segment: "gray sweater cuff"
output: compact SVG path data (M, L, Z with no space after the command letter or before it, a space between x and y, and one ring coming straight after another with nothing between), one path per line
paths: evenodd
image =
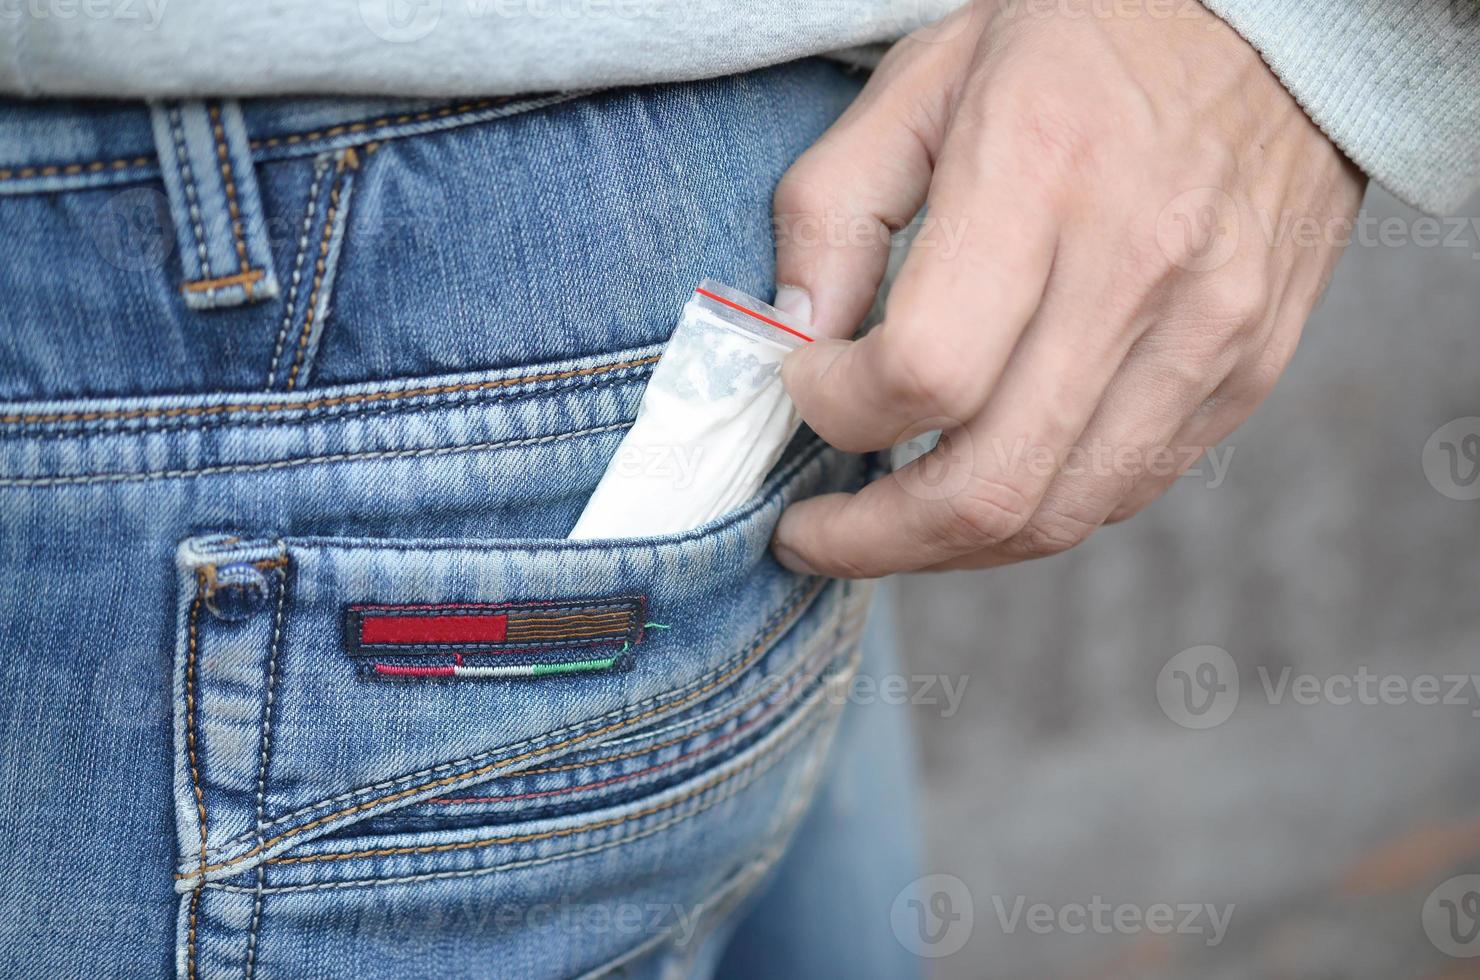
M1429 212L1454 211L1480 186L1480 0L1201 0L1250 42L1321 129L1367 174L1407 202Z

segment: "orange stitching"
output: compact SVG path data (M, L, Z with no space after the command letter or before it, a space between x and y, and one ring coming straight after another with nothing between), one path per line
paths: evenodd
M89 412L15 414L0 416L0 424L23 424L80 421L85 422L114 419L163 418L241 413L245 412L306 411L348 404L369 403L432 395L464 393L593 375L657 363L659 354L646 357L586 368L544 373L513 378L406 389L402 390L312 399L304 402L258 403L239 405L201 406L185 408L117 410Z
M119 170L131 167L140 167L148 165L156 159L152 156L139 156L139 157L115 159L110 161L95 161L88 163L61 164L25 167L12 169L0 169L0 180L23 179L39 176L44 177L63 175L68 176L86 173L97 173L108 169Z
M602 620L626 619L631 617L631 610L618 610L595 612L581 612L565 614L542 615L540 610L526 609L510 615L510 627L519 624L538 624L543 625Z
M182 291L189 292L204 291L234 285L243 285L250 296L251 284L265 276L265 271L261 269L248 269L236 274L189 282L182 285Z
M206 811L198 764L196 726L195 675L199 633L199 615L207 582L207 575L204 569L197 572L196 591L189 611L186 689L187 720L187 745L198 818L200 843L200 864L203 869L207 861L207 838Z
M336 852L269 859L266 863L291 864L334 861L363 857L374 857L447 852L489 846L530 842L577 835L619 826L678 806L748 772L772 756L768 753L750 760L735 770L712 778L670 801L602 821L542 832L480 839L436 845L411 845L344 852ZM781 751L779 746L771 751Z
M609 626L597 627L589 629L557 629L545 631L535 631L505 632L508 641L543 640L568 638L608 637L612 639L619 639L626 635L627 631L625 624L614 624Z
M510 101L513 96L481 100L437 109L380 118L373 120L339 125L325 129L303 133L257 139L250 142L251 149L269 148L284 144L288 145L351 133L355 133L387 125L401 125L441 118L490 107Z
M632 618L626 615L604 619L576 619L560 622L533 621L522 623L515 621L507 623L506 635L529 633L537 633L546 631L561 632L570 630L597 629L608 631L614 628L625 628Z
M625 631L631 619L625 616L618 619L602 621L583 621L568 623L533 623L517 625L511 622L506 628L505 635L539 635L547 633L551 635L588 635L594 633L609 633L614 630Z
M189 917L189 923L187 947L187 977L192 980L197 977L197 913L203 886L199 885L192 892Z
M234 858L200 867L198 873L203 874L239 863L276 844L339 818L382 806L419 793L464 781L535 756L563 749L605 734L627 728L646 719L692 702L745 669L766 652L769 643L784 630L790 627L827 583L828 579L819 579L801 595L793 609L753 644L750 654L729 670L707 684L672 702L666 702L638 715L548 746L533 749L489 763L468 772L445 777L330 813L264 841Z
M343 182L343 175L347 164L352 168L358 168L358 159L351 148L340 158L337 168L338 177L335 185L330 192L330 199L315 267L313 286L306 304L304 323L294 359L285 386L289 391L295 387L298 374L302 368L314 321L315 306L326 270L327 255L333 234Z
M221 117L219 104L211 106L208 111L212 123L220 172L224 183L236 251L239 258L239 268L244 275L250 267L242 231L237 195L232 166L230 162ZM246 280L243 284L246 295L249 299L252 293L251 280Z
M205 803L200 780L196 745L195 714L195 670L199 631L198 626L206 579L204 569L197 572L196 591L190 609L188 621L188 643L186 689L187 721L187 741L193 791L195 796L200 838L200 867L204 868L207 861L207 832ZM197 885L191 897L187 943L187 976L192 980L197 976L197 918L202 885Z

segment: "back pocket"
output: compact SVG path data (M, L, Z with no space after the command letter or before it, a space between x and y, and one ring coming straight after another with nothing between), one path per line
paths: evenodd
M799 701L783 691L815 682L849 647L838 638L854 629L844 584L792 575L770 560L767 540L781 511L792 499L860 484L865 463L814 443L800 443L757 498L732 515L684 535L632 540L402 540L304 537L264 540L218 535L189 539L179 549L181 596L177 672L177 783L191 788L179 811L182 883L229 877L328 835L403 810L411 828L466 825L538 814L556 816L622 801L643 786L657 787L738 752L778 724Z
M563 949L551 974L580 973L674 940L724 893L738 896L777 852L808 798L853 664L868 596L866 585L792 575L769 558L768 539L783 508L793 499L861 484L866 463L806 439L797 443L758 497L727 517L683 535L628 540L412 540L296 537L262 540L215 534L182 543L176 766L182 924L196 954L237 962L246 942L259 962L337 923L356 934L369 902L420 920L445 914L447 901L478 917L573 899L611 911L637 903L671 912ZM483 935L503 952L554 942L546 923Z

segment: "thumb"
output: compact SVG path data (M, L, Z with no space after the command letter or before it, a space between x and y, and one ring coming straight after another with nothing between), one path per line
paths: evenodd
M974 48L975 31L962 31L943 43L907 38L894 47L852 105L817 142L797 159L778 183L773 200L776 255L777 307L810 323L817 337L849 339L870 309L888 261L891 234L909 223L926 199L936 153L944 138L954 94Z

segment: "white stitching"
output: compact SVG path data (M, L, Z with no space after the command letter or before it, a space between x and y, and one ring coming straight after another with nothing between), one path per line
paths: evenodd
M196 239L198 256L203 272L202 278L209 280L213 278L205 243L205 234L197 202L193 173L189 163L183 136L183 126L178 106L172 106L168 111L172 135L181 172L183 187L192 221L192 228ZM205 291L208 296L214 295L216 289L212 288Z
M808 593L814 601L822 596L825 586L812 590L810 580L787 595L777 613L767 620L743 651L680 689L665 692L635 704L625 705L602 716L531 738L519 743L501 746L471 756L434 766L406 775L349 791L281 816L264 826L268 828L305 818L317 811L373 793L390 790L435 774L464 767L507 752L519 753L543 742L556 742L576 732L596 728L635 713L639 715L652 706L683 697L719 677L756 652L757 643L795 612L794 626L806 614ZM214 851L217 864L229 863L240 856L223 857L221 847ZM234 842L239 850L241 841Z
M290 330L301 280L302 268L311 232L312 223L316 210L318 193L324 176L329 170L330 158L325 156L316 159L314 176L309 189L307 212L304 219L302 235L299 240L281 327L278 335L265 384L267 391L273 388L279 361Z
M309 884L268 887L264 891L278 893L359 887L366 887L475 876L542 865L607 850L653 835L700 814L739 794L759 780L836 712L826 712L814 719L807 716L823 698L819 694L811 704L799 708L796 716L809 722L768 750L764 756L749 761L737 773L726 780L727 788L698 806L632 835L591 847L543 857L488 867L388 878L325 882ZM250 893L256 889L238 886L207 883L205 887L228 891ZM736 778L747 769L749 773L746 778Z
M265 821L265 800L266 778L271 748L272 728L272 712L274 705L275 685L286 599L286 570L280 566L276 571L278 582L278 596L268 662L263 727L260 746L257 782L257 796L256 815L259 837Z

